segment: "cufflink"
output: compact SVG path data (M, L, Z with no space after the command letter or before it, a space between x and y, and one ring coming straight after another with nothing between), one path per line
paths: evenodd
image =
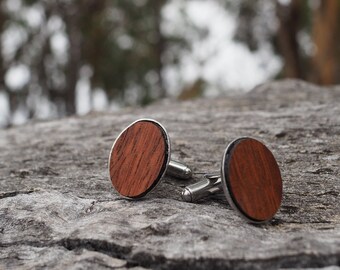
M254 223L262 223L268 221L273 218L280 206L282 198L282 180L279 167L271 151L262 143L255 139L247 137L243 137L235 140L228 145L224 153L221 166L221 175L210 174L205 176L206 179L194 184L188 186L183 190L182 195L183 200L189 202L194 202L213 194L223 191L226 198L231 207L235 210L244 218L248 221Z
M164 127L158 122L152 119L141 119L134 122L124 129L113 144L109 157L108 164L109 176L113 186L121 196L132 199L141 198L154 189L161 179L166 174L182 179L189 179L192 175L191 169L185 165L178 162L170 160L170 152L171 148L169 135Z

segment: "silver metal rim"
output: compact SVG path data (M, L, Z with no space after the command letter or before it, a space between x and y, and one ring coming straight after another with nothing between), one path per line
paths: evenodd
M166 142L168 149L168 153L166 162L164 170L158 179L156 184L141 197L135 198L125 196L121 194L117 191L121 197L131 200L136 200L140 199L157 187L159 185L160 181L164 176L167 170L171 157L170 158L171 152L171 145L170 138L167 131L163 125L157 121L153 119L149 118L142 118L135 121L128 126L120 132L120 133L115 140L111 148L109 155L107 167L108 171L108 177L111 183L111 185L115 188L112 184L111 178L110 175L110 165L111 155L115 145L117 141L124 132L129 128L135 124L139 122L151 122L159 126L162 130L166 138Z
M230 190L228 189L227 180L227 172L225 171L225 167L224 165L226 161L227 157L227 155L230 155L231 149L232 151L234 145L239 141L245 139L254 139L262 143L260 140L250 137L244 136L246 137L240 137L232 141L226 148L223 155L221 167L222 185L223 190L227 200L230 206L245 220L254 224L262 224L266 223L271 220L271 218L263 221L260 221L254 220L245 215L237 206L232 198Z

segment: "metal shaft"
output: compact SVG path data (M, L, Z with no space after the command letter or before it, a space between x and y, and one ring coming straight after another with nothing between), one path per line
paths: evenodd
M212 176L206 176L206 179L191 185L185 187L182 193L182 199L187 202L194 202L205 197L218 193L222 191L221 177L216 175Z
M189 179L192 177L192 173L191 169L187 166L176 161L171 160L168 165L166 173L167 174L177 178L184 179Z

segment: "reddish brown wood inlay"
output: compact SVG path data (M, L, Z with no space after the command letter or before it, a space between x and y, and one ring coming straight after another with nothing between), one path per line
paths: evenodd
M255 139L247 138L237 142L232 151L227 165L228 169L227 185L229 189L232 198L238 208L249 218L256 221L264 221L273 217L280 207L282 196L282 181L279 168L273 155L267 147Z
M168 146L162 128L154 122L147 121L143 121L137 122L124 131L117 140L111 153L110 162L110 175L112 183L116 190L122 195L128 197L140 197L150 190L158 181L165 167L167 160L167 156Z

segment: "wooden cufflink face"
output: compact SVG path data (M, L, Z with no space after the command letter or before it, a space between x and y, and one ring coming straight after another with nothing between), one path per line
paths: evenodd
M109 159L109 174L113 187L123 196L129 198L139 198L144 196L155 187L164 174L170 159L170 142L166 130L157 121L146 119L142 119L133 123L122 132L113 144Z
M279 167L272 153L263 143L251 138L241 138L232 142L227 148L224 154L221 171L222 175L222 186L225 194L230 205L249 221L261 223L270 220L276 213L280 206L282 198L282 180Z
M280 206L282 198L282 181L279 167L273 155L267 147L262 143L255 139L247 137L242 137L234 141L228 145L223 156L221 167L221 175L213 174L209 174L205 175L205 179L184 188L182 192L182 200L189 202L194 202L207 197L211 195L219 193L223 190L226 198L231 206L245 219L253 223L262 223L270 220L276 213Z

